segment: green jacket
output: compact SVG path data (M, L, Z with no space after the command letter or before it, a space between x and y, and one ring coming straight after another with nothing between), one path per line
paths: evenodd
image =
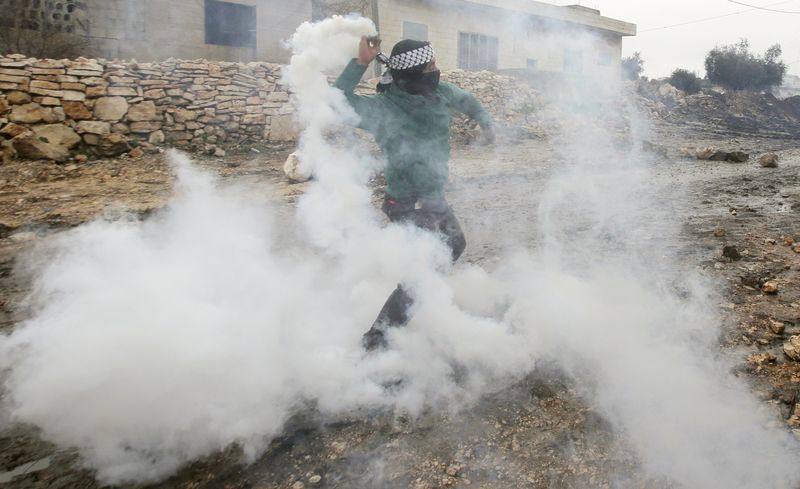
M392 85L384 93L368 96L354 95L354 89L368 68L353 59L338 79L335 86L343 91L349 102L361 119L359 127L372 133L382 149L388 163L385 173L387 184L387 194L398 199L442 196L448 177L448 161L450 156L449 129L453 110L462 112L478 122L483 129L492 126L492 119L473 95L447 82L440 82L437 90L438 98L409 94Z

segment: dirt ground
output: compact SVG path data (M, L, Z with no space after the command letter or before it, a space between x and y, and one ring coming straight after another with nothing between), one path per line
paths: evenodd
M243 465L236 447L194 463L155 488L398 488L480 487L485 488L671 487L664 481L650 480L639 472L637 459L624 449L625 443L558 372L544 368L485 399L467 412L430 412L416 420L390 413L358 413L336 420L318 419L312 411L291 421L285 432L255 464ZM776 421L800 429L800 418L792 418L800 400L800 363L788 359L781 350L786 339L800 332L800 247L800 167L799 141L738 136L735 141L711 132L664 124L656 128L658 144L667 149L654 171L665 205L672 204L687 264L709 271L723 288L725 319L720 349L742 348L740 375L745 375L762 401L774 406ZM22 301L31 284L29 278L14 273L14 261L37 241L99 216L131 211L144 217L164 206L171 194L172 176L162 153L137 160L121 159L73 165L21 161L0 167L0 332L7 333L28 314ZM466 147L455 150L451 165L453 175L448 197L463 222L469 245L464 261L488 265L512 242L534 245L537 196L557 162L545 140L502 141L493 148ZM17 469L18 475L3 485L10 488L99 488L90 471L80 468L76 454L41 441L30 427L14 426L0 433L0 474ZM287 217L304 186L285 183L281 169L289 148L259 148L260 153L250 152L221 159L197 158L198 164L224 177L263 185L263 199L280 203ZM778 169L763 169L753 160L740 164L691 160L677 154L679 146L735 147L755 154L777 152L782 159ZM723 257L723 246L735 246L740 256L735 260ZM767 282L778 286L776 295L762 290ZM486 215L503 216L500 220L481 218Z

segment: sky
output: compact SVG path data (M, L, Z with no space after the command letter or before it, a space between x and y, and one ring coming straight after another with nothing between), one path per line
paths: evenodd
M599 8L604 16L635 23L638 27L639 35L623 39L623 56L639 51L645 61L645 75L651 77L667 77L675 68L686 68L704 76L704 60L706 55L715 45L736 43L740 38L747 38L751 43L751 47L760 54L773 44L779 43L783 49L783 60L789 65L789 73L800 76L800 0L740 0L745 3L773 9L798 12L797 14L771 12L754 9L725 0L583 0L581 4L588 7ZM720 16L734 14L728 16L680 26L675 25ZM550 2L561 5L579 3L574 0Z

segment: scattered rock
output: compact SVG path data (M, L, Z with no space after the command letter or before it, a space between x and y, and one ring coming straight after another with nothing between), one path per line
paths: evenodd
M726 161L728 157L728 153L724 151L715 151L708 159L711 161Z
M305 182L311 179L312 175L310 170L306 168L301 164L298 153L296 152L289 155L283 167L285 175L290 182L299 183Z
M37 240L38 238L37 234L33 232L22 232L18 233L15 233L8 238L13 242L17 243L30 242Z
M783 344L783 350L786 356L792 360L796 361L800 361L800 336L792 336L788 341Z
M716 149L710 147L702 149L696 151L695 154L696 159L701 160L709 160L717 151Z
M88 161L88 156L87 156L84 154L77 154L74 158L76 162L81 163Z
M160 145L164 144L165 140L165 136L164 132L160 130L157 130L151 133L148 140L150 144L156 145Z
M679 96L681 92L675 87L669 83L665 83L660 86L658 91L661 96Z
M331 449L338 455L340 455L345 452L348 446L346 442L340 441L333 441L330 445Z
M60 162L68 160L70 156L70 149L80 143L81 138L73 129L61 124L35 126L32 133L27 133L14 138L14 147L21 157L32 159L48 159Z
M97 153L102 156L111 157L120 155L130 152L131 148L126 137L118 133L112 133L106 135L101 138L96 148Z
M762 167L769 168L778 168L779 156L773 153L763 154L759 159L759 163Z
M723 247L722 256L735 261L741 260L742 256L738 250L736 246L731 245L727 245Z
M750 355L746 360L750 363L758 366L762 366L776 362L777 358L775 354L768 352L764 353L759 353Z
M762 290L765 294L774 295L778 293L779 291L779 287L776 281L766 281L762 286Z
M785 323L770 319L768 324L768 328L773 334L778 335L782 335L785 331L786 327Z
M740 151L734 151L736 152L731 152L727 154L725 161L739 163L743 163L749 161L750 155L747 153Z
M133 148L129 153L129 157L136 159L140 158L144 155L144 151L142 149L138 148Z
M226 151L221 148L217 147L214 151L214 156L217 157L225 157L226 155Z
M750 154L740 151L736 151L730 152L709 147L702 149L696 151L695 156L698 160L721 161L740 163L748 161L750 157Z
M761 281L758 275L754 274L747 274L740 277L741 283L746 286L756 289L760 288L761 284Z
M314 475L309 478L309 483L312 485L317 485L322 481L322 477L319 475Z
M292 485L292 489L305 489L305 484L299 480Z
M715 229L714 234L715 237L725 237L727 234L727 232L725 228L720 227L720 228Z

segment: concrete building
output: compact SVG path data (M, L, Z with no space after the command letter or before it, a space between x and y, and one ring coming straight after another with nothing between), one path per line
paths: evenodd
M437 52L437 65L442 69L450 69L555 72L615 71L619 69L623 37L636 35L636 25L601 16L600 11L580 6L557 6L531 0L373 0L371 13L378 26L387 52L396 41L408 38L431 41Z
M204 58L216 60L241 61L259 60L263 61L286 62L289 54L281 47L281 41L289 37L301 23L311 19L312 0L49 0L44 2L31 3L24 15L36 18L50 19L66 31L89 40L88 54L109 59L133 59L148 61L173 57L187 59Z

